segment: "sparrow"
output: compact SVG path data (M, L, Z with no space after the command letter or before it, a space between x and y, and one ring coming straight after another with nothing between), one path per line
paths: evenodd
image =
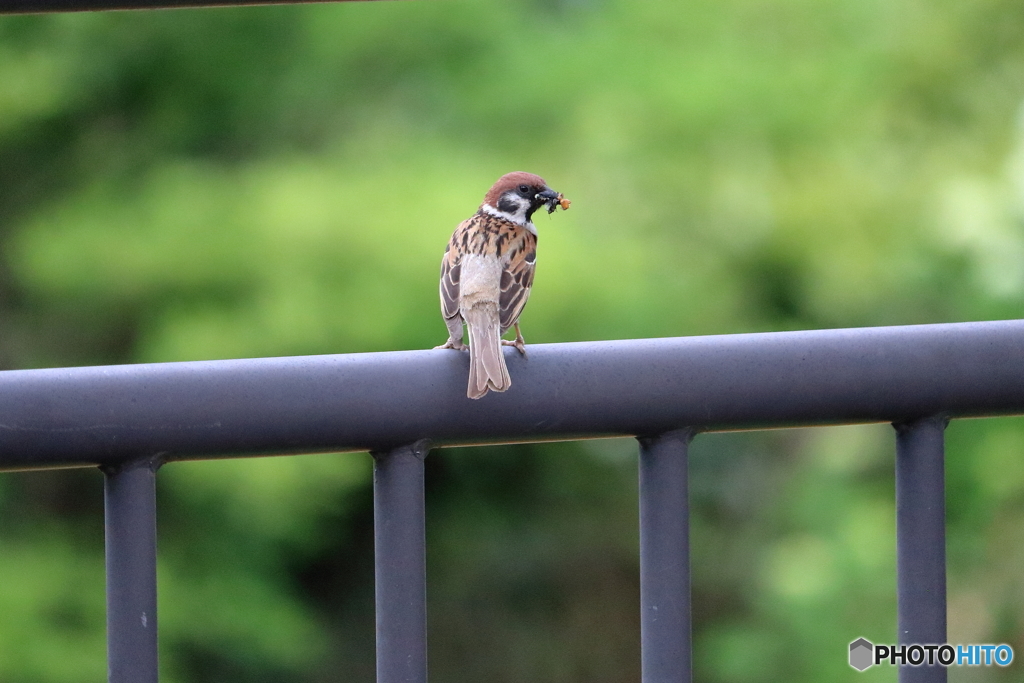
M518 321L528 299L533 282L536 260L537 230L531 219L538 209L546 207L551 214L558 205L567 210L570 201L550 188L542 178L531 173L514 172L502 176L490 189L475 214L458 225L447 246L441 264L440 293L442 313L449 332L449 339L437 349L470 350L470 364L467 397L478 400L489 391L504 392L511 386L511 382L502 351L502 345L513 346L525 356L525 344ZM502 336L513 326L517 335L514 341L503 340ZM470 346L463 344L463 323L468 327Z

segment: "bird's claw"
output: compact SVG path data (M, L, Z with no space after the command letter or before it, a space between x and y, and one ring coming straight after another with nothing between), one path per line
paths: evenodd
M521 339L514 340L501 340L502 346L511 346L517 349L521 355L526 356L526 353L524 341Z
M434 349L452 349L460 351L467 350L469 347L461 341L456 341L449 338L445 344L434 347Z

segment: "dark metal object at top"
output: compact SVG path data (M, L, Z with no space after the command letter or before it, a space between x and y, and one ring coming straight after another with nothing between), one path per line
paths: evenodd
M505 348L513 384L510 391L473 402L465 397L468 353L439 350L15 371L0 372L0 470L110 464L148 455L177 459L269 453L382 450L427 438L436 446L557 440L624 435L654 435L682 427L711 431L807 425L907 421L923 416L976 417L1024 413L1024 320L972 323L576 343L529 345L527 358Z
M0 14L40 13L109 10L180 8L240 6L274 4L307 4L311 2L332 2L340 0L0 0Z

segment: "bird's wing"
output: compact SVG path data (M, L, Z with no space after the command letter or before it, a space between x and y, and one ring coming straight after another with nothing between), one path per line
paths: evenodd
M472 218L464 221L455 230L442 258L440 284L440 295L442 312L445 319L449 320L459 315L460 303L460 283L462 258L465 252L465 241L464 237L471 226Z
M521 237L522 243L509 251L509 261L502 273L500 286L499 309L502 333L513 326L518 320L526 304L533 283L536 257L536 238L527 233Z

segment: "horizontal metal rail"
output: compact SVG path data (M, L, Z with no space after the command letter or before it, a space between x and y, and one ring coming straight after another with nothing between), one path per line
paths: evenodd
M240 6L276 4L308 4L312 2L335 2L340 0L0 0L0 14L44 13L107 10L157 9Z
M469 355L461 351L439 350L12 371L0 372L0 470L105 465L154 456L166 460L263 454L338 451L385 451L427 438L434 446L562 440L623 435L656 435L680 428L705 431L879 422L905 423L921 417L977 417L1024 413L1024 320L579 343L529 345L527 358L505 349L513 384L508 392L470 401L465 394Z

